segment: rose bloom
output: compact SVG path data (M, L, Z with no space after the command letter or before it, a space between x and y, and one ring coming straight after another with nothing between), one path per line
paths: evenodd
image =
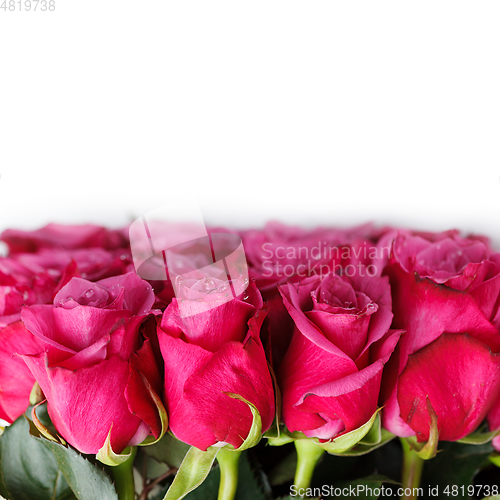
M290 282L298 282L310 276L325 276L331 273L352 275L380 276L389 257L392 240L398 233L392 228L376 228L371 224L348 228L322 227L311 229L285 225L277 222L270 222L262 229L245 230L240 233L243 241L249 265L249 274L255 280L265 299L269 310L266 322L268 324L269 338L264 338L267 351L271 352L273 367L277 370L288 347L292 336L294 325L278 291L278 285Z
M51 223L39 229L30 231L13 229L7 229L0 234L0 241L4 241L9 247L10 254L30 252L35 252L43 248L62 249L70 249L98 247L109 250L121 248L128 248L129 244L128 239L124 230L112 230L99 226L90 224L80 225L65 225Z
M383 367L388 360L402 332L390 329L392 320L390 288L387 277L356 276L350 277L330 274L322 278L317 276L306 279L296 285L291 283L280 286L283 301L295 325L291 343L279 370L278 379L282 394L282 418L289 431L301 431L307 436L326 441L358 428L370 420L377 408Z
M461 238L455 230L440 234L426 233L411 236L403 235L395 239L391 261L385 271L390 280L393 298L394 326L407 330L385 371L383 387L385 401L384 424L387 429L401 437L415 436L422 442L429 439L431 417L427 404L428 400L436 414L440 440L454 441L463 438L476 429L490 409L500 389L500 334L498 330L500 323L500 254L493 254L483 237Z
M95 454L102 448L109 432L112 449L119 454L125 447L139 444L151 433L157 438L161 431L161 423L157 408L148 387L159 395L162 391L162 372L156 334L156 320L150 311L155 299L150 285L133 273L104 279L94 283L80 278L73 278L56 294L53 305L33 305L22 310L22 319L27 329L43 343L43 350L35 354L25 351L23 358L47 398L49 415L61 436L81 452Z
M178 439L203 450L213 445L222 446L228 443L238 448L249 433L252 423L252 412L245 402L230 397L227 393L237 394L258 408L262 421L262 433L272 425L275 409L274 390L264 351L259 336L265 313L261 310L262 298L254 284L250 283L244 293L233 297L232 290L241 289L240 284L233 280L231 284L216 278L205 277L179 282L179 295L174 298L164 313L158 332L158 337L164 362L165 374L165 400L169 417L170 430Z
M23 324L19 323L22 307L37 304L48 304L52 302L57 292L73 277L84 277L94 281L103 278L128 272L132 265L130 251L126 249L106 250L102 248L66 249L61 247L72 247L78 244L91 244L106 243L105 236L113 233L96 226L66 226L50 225L43 229L32 232L7 230L1 236L9 244L11 255L0 258L0 417L8 422L12 422L23 413L29 404L29 396L35 379L18 353L33 354L43 351L43 343L26 330ZM24 253L30 249L34 253Z

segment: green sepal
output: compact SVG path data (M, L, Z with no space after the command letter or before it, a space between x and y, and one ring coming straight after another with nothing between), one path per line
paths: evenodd
M396 437L395 435L383 428L382 429L380 414L377 415L371 428L364 438L354 447L338 455L341 456L348 456L352 457L357 456L361 456L369 453L376 449L381 447ZM335 452L330 454L335 455Z
M46 399L40 386L36 380L31 390L29 398L29 402L31 406L37 405L42 402Z
M166 410L160 397L156 393L147 379L143 376L143 381L147 389L157 408L160 417L161 423L161 431L158 439L153 436L147 436L143 442L138 445L141 446L148 446L157 443L164 436L168 429L168 416Z
M359 443L365 438L370 442L370 440L376 440L376 429L368 438L367 436L372 428L377 418L381 408L378 408L367 422L358 428L340 436L339 437L327 442L321 443L314 437L315 442L330 454L342 454L351 449Z
M207 451L203 451L193 446L189 450L181 464L176 475L163 500L180 500L203 483L210 471L217 454L221 448L210 446Z
M436 456L439 439L439 431L437 425L437 416L428 397L427 398L426 402L431 421L429 435L429 440L424 444L418 442L415 436L408 437L406 439L412 450L421 458L425 460L428 460Z
M132 449L129 447L125 448L124 452L121 454L116 454L112 448L110 438L111 440L112 424L111 426L103 446L98 452L96 456L97 459L106 465L111 466L116 466L120 465L125 462L129 459L132 453Z
M236 450L240 452L252 447L256 446L260 441L262 437L262 424L260 414L257 408L251 403L245 399L241 396L237 394L226 392L225 394L230 397L234 399L240 400L248 405L252 413L253 418L252 425L248 434L246 438L242 444ZM226 445L226 449L235 449L230 445Z
M66 446L66 443L64 439L58 435L52 434L49 430L39 419L36 413L36 408L45 402L45 399L34 406L31 410L31 414L32 420L30 420L24 415L27 420L29 424L30 430L30 434L36 437L41 436L46 439L53 442Z
M490 462L497 466L498 467L500 467L500 453L493 452L489 457Z
M395 436L381 428L380 418L379 413L382 408L378 408L367 422L363 425L356 429L327 442L320 442L318 438L309 438L302 433L297 431L293 432L288 431L283 425L277 438L275 430L270 436L266 433L264 436L268 438L268 444L271 446L281 446L299 439L309 439L311 440L330 454L335 455L344 455L355 456L365 454L381 446L392 439ZM348 453L356 446L356 450L351 454Z
M478 431L474 432L463 438L456 441L463 444L478 445L486 444L487 443L500 434L500 428L499 430L488 432L484 432Z
M281 424L278 431L273 427L263 435L268 439L268 444L271 446L282 446L292 442L298 439L309 439L306 435L298 431L290 432L283 423Z

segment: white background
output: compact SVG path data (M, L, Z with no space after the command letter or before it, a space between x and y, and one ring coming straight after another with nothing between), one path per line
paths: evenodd
M178 192L200 199L206 221L242 227L274 219L311 225L325 222L340 225L369 221L443 229L454 227L488 233L500 243L500 4L496 1L342 2L338 1L265 1L55 0L55 12L11 12L0 9L0 227L34 228L47 222L95 222L116 226L165 203Z

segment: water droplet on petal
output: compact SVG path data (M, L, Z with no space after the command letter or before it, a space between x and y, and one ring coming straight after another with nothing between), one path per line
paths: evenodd
M87 298L91 298L94 294L95 293L93 289L90 289L85 292L85 297Z
M209 292L213 290L215 286L215 285L214 281L210 278L205 278L203 284L203 289L207 292Z

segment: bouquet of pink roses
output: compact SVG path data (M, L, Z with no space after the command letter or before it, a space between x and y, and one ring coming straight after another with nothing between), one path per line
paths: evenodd
M147 228L145 238L137 238L135 227L113 230L93 225L69 226L50 224L36 231L5 230L0 237L9 250L0 260L0 494L6 499L145 499L217 498L221 500L309 497L500 498L500 258L483 235L461 236L458 231L430 233L369 225L352 228L298 228L270 222L262 229L235 231L211 228L205 236L188 227L159 225Z

